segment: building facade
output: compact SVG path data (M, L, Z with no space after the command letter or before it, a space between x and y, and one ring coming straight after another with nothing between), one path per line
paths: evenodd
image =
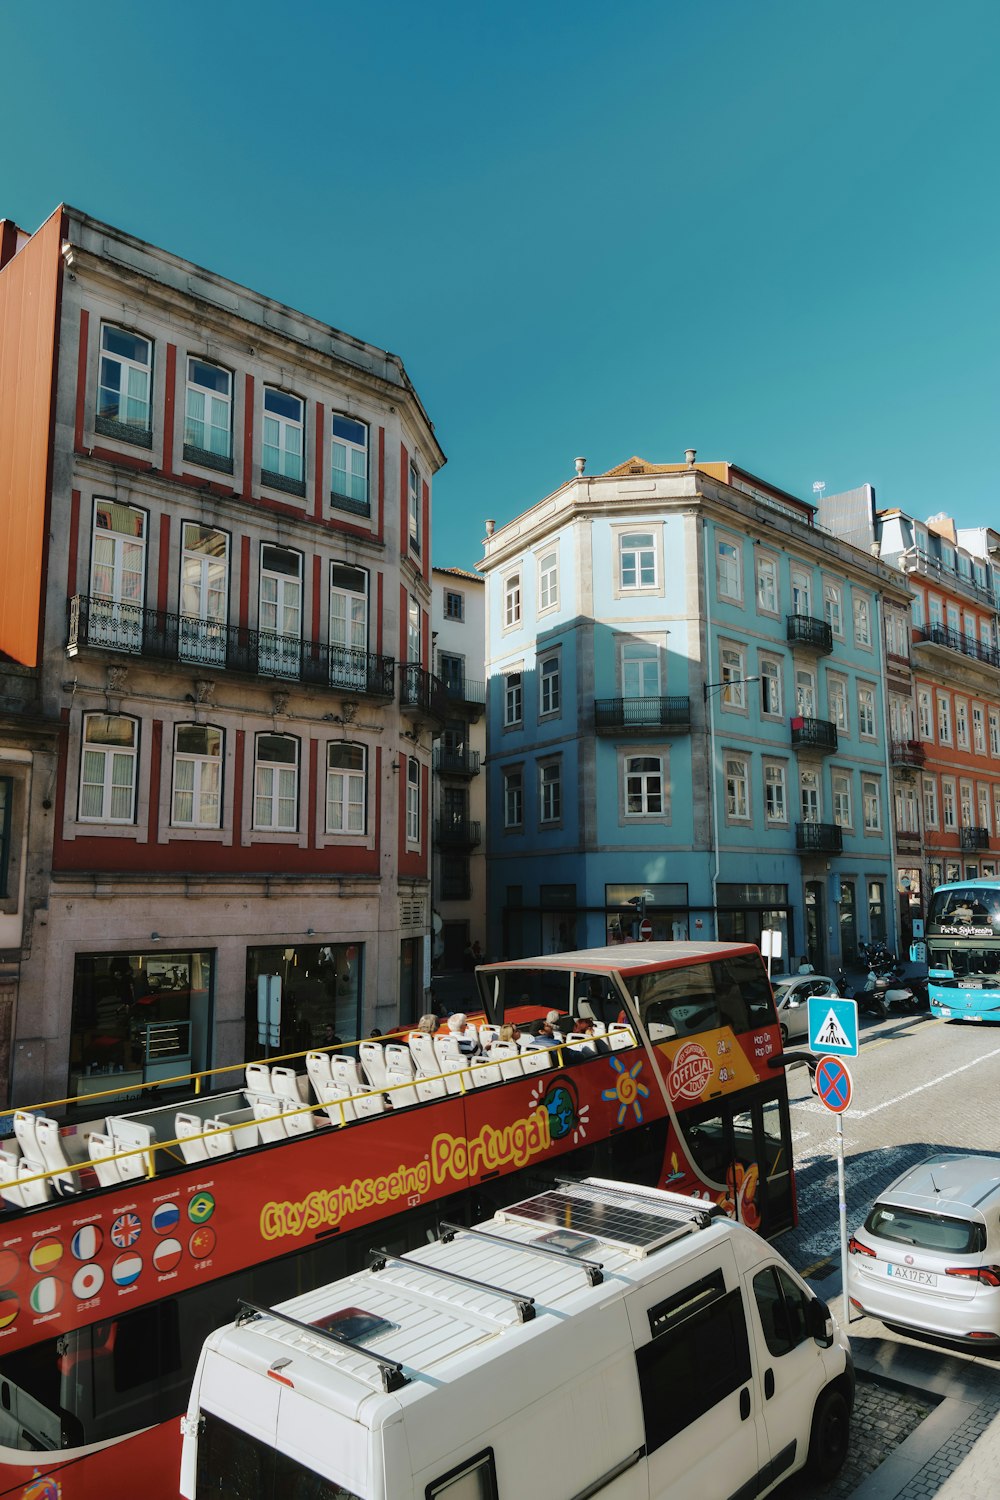
M431 670L430 487L444 454L398 358L65 206L29 237L6 221L0 229L0 414L5 541L0 588L0 649L38 673L41 714L60 726L45 923L26 932L15 1031L14 1098L72 1094L210 1067L258 1052L258 991L281 991L278 1045L287 1050L321 1040L328 1025L346 1038L418 1013L429 969L431 740L443 721L443 696Z
M635 458L599 477L581 475L488 537L481 569L487 578L488 780L491 946L512 955L633 939L644 929L654 938L713 937L760 941L765 930L777 934L777 969L806 954L818 970L854 958L859 938L894 937L888 762L881 643L883 602L908 600L899 574L815 526L813 507L728 464L697 464L693 452L686 464L656 465Z

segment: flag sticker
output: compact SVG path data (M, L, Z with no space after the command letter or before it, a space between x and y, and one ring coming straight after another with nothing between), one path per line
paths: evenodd
M59 1262L63 1254L63 1246L61 1241L53 1238L47 1238L37 1242L32 1248L29 1257L29 1262L32 1269L37 1272L52 1270Z
M100 1251L103 1243L103 1231L98 1225L86 1225L75 1233L71 1242L72 1253L78 1261L92 1261Z
M188 1204L187 1210L189 1219L195 1224L202 1224L212 1217L215 1207L215 1200L212 1194L205 1192L200 1192L193 1196Z
M0 1286L6 1286L14 1281L20 1268L20 1259L15 1252L8 1250L0 1251Z
M61 1303L63 1292L63 1283L57 1277L49 1276L36 1283L30 1294L30 1304L33 1311L39 1314L45 1314L53 1311Z
M213 1253L216 1242L216 1236L214 1230L210 1227L202 1227L193 1232L189 1241L189 1252L197 1260L207 1259Z
M0 1329L7 1327L16 1319L19 1311L19 1299L14 1291L1 1291L0 1296Z
M151 1225L155 1233L163 1235L175 1228L179 1221L180 1211L177 1204L172 1202L159 1205L152 1214Z
M161 1273L172 1271L180 1261L183 1251L181 1243L175 1238L166 1238L156 1245L152 1256L154 1267Z
M111 1272L112 1278L116 1285L123 1287L131 1285L137 1280L141 1273L143 1266L142 1256L134 1253L126 1253L118 1257L113 1264Z
M111 1231L111 1242L117 1249L128 1249L136 1242L141 1233L141 1221L135 1213L127 1213L120 1216L114 1221Z
M88 1264L78 1269L72 1280L72 1291L78 1301L86 1301L98 1295L103 1288L105 1277L104 1269L99 1264Z

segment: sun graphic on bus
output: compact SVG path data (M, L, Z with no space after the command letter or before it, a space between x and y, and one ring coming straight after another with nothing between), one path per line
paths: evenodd
M602 1090L602 1099L608 1102L618 1102L617 1124L621 1126L631 1109L637 1124L643 1121L642 1100L649 1097L649 1088L638 1080L643 1064L641 1060L628 1069L618 1057L611 1057L610 1066L617 1075L613 1088Z

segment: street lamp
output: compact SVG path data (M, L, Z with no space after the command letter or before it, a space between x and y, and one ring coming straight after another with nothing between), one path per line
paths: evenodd
M717 689L741 686L761 680L759 675L746 677L730 678L717 682L703 684L703 699L707 701L709 693Z

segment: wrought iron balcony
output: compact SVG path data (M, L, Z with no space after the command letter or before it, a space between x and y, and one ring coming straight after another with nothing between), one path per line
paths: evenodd
M962 827L960 831L962 849L966 851L979 851L988 850L990 846L989 830L984 827Z
M598 733L625 732L636 734L665 731L673 733L689 732L691 727L690 698L683 696L663 697L622 697L594 700L595 728Z
M923 767L925 760L925 752L923 744L916 740L892 740L890 747L890 760L892 765L896 767Z
M480 751L451 749L444 746L437 746L434 752L434 766L442 774L470 777L480 774Z
M840 854L842 850L842 830L839 825L814 822L796 823L796 848L798 852L810 854Z
M1000 650L963 632L941 623L932 623L926 626L913 628L913 645L937 647L949 652L955 652L996 668L1000 668Z
M444 817L435 822L435 841L441 848L476 848L481 842L481 821L461 817Z
M164 611L80 595L70 599L67 648L71 656L88 647L149 659L328 687L341 691L388 699L393 698L395 661L391 657L244 627L191 618Z
M830 654L833 649L833 635L831 625L824 620L805 615L793 614L786 617L786 639L794 644L814 650L819 654Z
M836 751L838 747L838 737L836 725L831 722L818 719L796 716L791 719L791 742L793 747L802 750L810 750L825 754Z
M444 686L439 678L416 663L404 662L399 664L400 672L400 704L402 711L412 717L425 715L441 724L446 720L448 706Z
M478 718L484 710L486 698L486 686L484 682L470 679L463 675L441 677L448 705L460 705L475 711L475 717Z

